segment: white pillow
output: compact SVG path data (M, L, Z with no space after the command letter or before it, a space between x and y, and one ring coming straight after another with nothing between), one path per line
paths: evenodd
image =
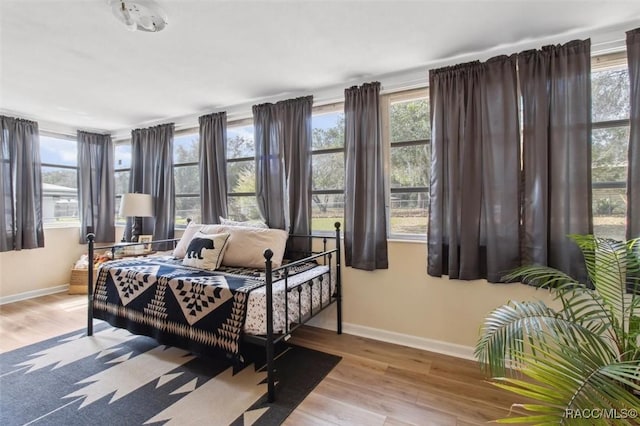
M229 233L213 234L205 234L201 232L197 232L192 238L182 262L183 265L209 270L214 270L219 267L228 244L229 237Z
M262 221L258 220L238 221L233 220L225 218L220 216L219 218L222 225L231 226L241 226L257 228L263 228L268 229L267 224Z
M177 259L184 258L185 255L190 242L194 235L198 232L202 232L206 234L213 234L225 232L225 228L220 225L209 225L197 224L193 222L190 222L183 234L181 238L175 248L173 252L173 257Z
M278 229L270 229L243 227L230 227L226 228L225 232L230 234L228 245L223 259L222 264L226 266L241 267L247 267L261 269L265 269L265 260L263 254L264 250L268 248L273 251L272 264L274 268L279 267L282 263L288 235L286 231Z

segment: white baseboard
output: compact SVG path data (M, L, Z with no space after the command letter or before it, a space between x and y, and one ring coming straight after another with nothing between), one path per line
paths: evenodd
M69 288L68 284L67 284L35 290L8 296L0 297L0 305L38 297L58 293L67 292Z
M414 348L469 360L475 360L473 347L420 337L395 332L354 324L343 322L342 329L344 333ZM331 321L321 320L318 316L308 323L310 325L330 330L336 330L336 322L333 317Z

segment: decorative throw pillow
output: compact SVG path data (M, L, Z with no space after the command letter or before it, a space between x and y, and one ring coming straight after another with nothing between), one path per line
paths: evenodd
M236 221L219 216L221 225L232 226L240 226L258 228L263 228L268 229L267 224L262 221L258 220L240 221Z
M202 232L206 234L213 234L226 232L224 227L220 225L210 225L198 224L191 222L184 231L182 236L175 248L173 252L173 257L177 259L184 258L188 247L191 240L197 232Z
M205 234L201 232L196 232L190 242L182 262L183 265L209 270L216 270L220 265L227 247L230 234L226 233L216 234Z
M230 226L225 229L230 235L228 246L223 259L222 264L226 266L239 267L245 267L263 269L265 268L265 260L263 254L264 250L268 248L273 251L272 264L274 268L279 267L282 263L283 258L288 235L286 231L278 229L270 229L243 227L234 227Z

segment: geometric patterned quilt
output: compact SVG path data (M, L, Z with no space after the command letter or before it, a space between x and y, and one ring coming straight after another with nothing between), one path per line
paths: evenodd
M246 314L248 292L263 281L258 277L250 277L239 274L225 274L183 266L180 262L167 257L148 257L118 260L103 264L99 270L93 298L94 317L105 320L114 326L127 329L134 333L153 337L161 343L180 347L199 353L222 353L228 356L239 356L241 337Z

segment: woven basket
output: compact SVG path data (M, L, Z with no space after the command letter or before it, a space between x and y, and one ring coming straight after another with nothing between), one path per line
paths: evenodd
M87 294L87 290L88 269L72 269L71 272L71 278L70 278L68 294ZM93 278L94 286L97 278L97 271L95 268L94 271Z

